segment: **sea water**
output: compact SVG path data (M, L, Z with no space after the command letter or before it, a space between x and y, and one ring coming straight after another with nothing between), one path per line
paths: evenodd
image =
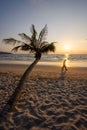
M44 54L46 55L42 55L40 62L37 64L42 65L47 65L58 66L62 66L63 60L66 59L67 59L67 66L72 67L87 67L87 54ZM24 64L22 65L27 64L25 65L30 64L35 60L33 59L35 59L33 54L0 54L0 64Z

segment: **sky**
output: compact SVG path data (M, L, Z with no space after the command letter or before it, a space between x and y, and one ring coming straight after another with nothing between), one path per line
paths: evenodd
M87 54L87 0L0 0L0 51L9 51L11 50L13 46L7 45L2 43L2 40L5 38L10 38L12 37L17 39L18 38L19 38L18 34L21 33L25 33L29 35L30 35L30 29L32 24L34 24L38 33L39 33L42 28L47 24L48 30L47 38L46 40L50 42L56 42L56 52L54 53L67 53L65 52L72 53L83 53Z

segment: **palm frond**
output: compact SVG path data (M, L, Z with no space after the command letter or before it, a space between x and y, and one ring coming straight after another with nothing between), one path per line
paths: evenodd
M31 40L31 44L34 48L36 50L37 39L36 36L37 38L37 33L34 25L32 23L31 32L32 33Z
M29 44L25 44L23 45L22 45L20 49L24 51L28 51L32 49L32 46L27 45Z
M25 33L21 33L19 34L18 34L22 39L29 43L30 41L31 43L31 38L27 35Z
M13 38L9 38L7 39L3 39L3 42L6 44L11 44L15 45L16 44L21 44L19 43L24 44L24 42L17 40Z
M55 50L54 42L51 43L44 46L43 47L41 50L42 53L54 52Z
M32 23L31 29L32 37L36 38L37 33L34 25Z
M17 40L13 38L9 38L7 39L3 39L3 42L6 44L14 44L18 41Z
M43 39L44 41L47 34L47 25L45 25L45 26L41 31L39 35L38 41L39 40L41 43Z
M12 49L12 51L16 52L17 50L18 52L18 49L25 51L27 51L31 49L32 47L25 43L23 45L17 46Z
M17 52L20 47L21 49L22 45L21 45L19 46L14 47L11 51Z
M42 41L44 42L41 42L40 47L41 48L45 47L43 46L50 44L46 41Z

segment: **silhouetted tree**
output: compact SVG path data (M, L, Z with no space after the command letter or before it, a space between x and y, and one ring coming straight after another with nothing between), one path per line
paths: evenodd
M39 35L37 35L37 32L34 25L32 25L31 30L31 36L29 36L23 33L19 34L19 35L22 39L24 41L20 41L13 38L6 39L2 40L7 44L13 44L13 45L17 44L18 45L11 50L14 51L18 51L18 49L25 51L29 51L30 53L34 53L35 57L35 58L34 62L30 65L24 73L19 82L18 86L15 90L13 94L9 100L6 105L7 105L6 108L9 104L9 108L11 109L14 108L15 105L17 100L20 95L22 88L23 85L25 80L28 76L30 72L31 72L33 68L38 62L41 58L41 55L45 53L52 52L56 51L55 50L54 42L50 43L49 44L46 40L45 42L45 37L47 34L47 25L45 25L45 26L41 31ZM3 113L5 109L5 107L2 112L0 113Z

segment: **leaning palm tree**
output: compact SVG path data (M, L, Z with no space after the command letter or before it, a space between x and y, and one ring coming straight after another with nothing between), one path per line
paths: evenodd
M6 108L9 104L9 108L12 110L16 104L18 98L19 98L23 85L25 80L28 76L32 70L33 68L38 62L41 58L41 56L43 53L54 52L55 50L54 42L50 43L49 44L46 40L45 42L45 37L47 33L47 25L45 25L45 26L41 31L39 35L37 35L37 32L34 25L32 25L31 30L31 35L30 37L27 35L23 33L19 34L19 35L22 39L24 41L20 41L13 38L6 39L2 40L7 44L11 44L10 43L14 45L16 44L18 45L11 50L14 51L18 51L19 49L25 51L29 51L30 53L34 53L35 57L35 58L34 62L30 65L24 73L19 82L18 86L15 90L13 94L7 103L7 104ZM2 113L4 112L5 108L4 108Z

